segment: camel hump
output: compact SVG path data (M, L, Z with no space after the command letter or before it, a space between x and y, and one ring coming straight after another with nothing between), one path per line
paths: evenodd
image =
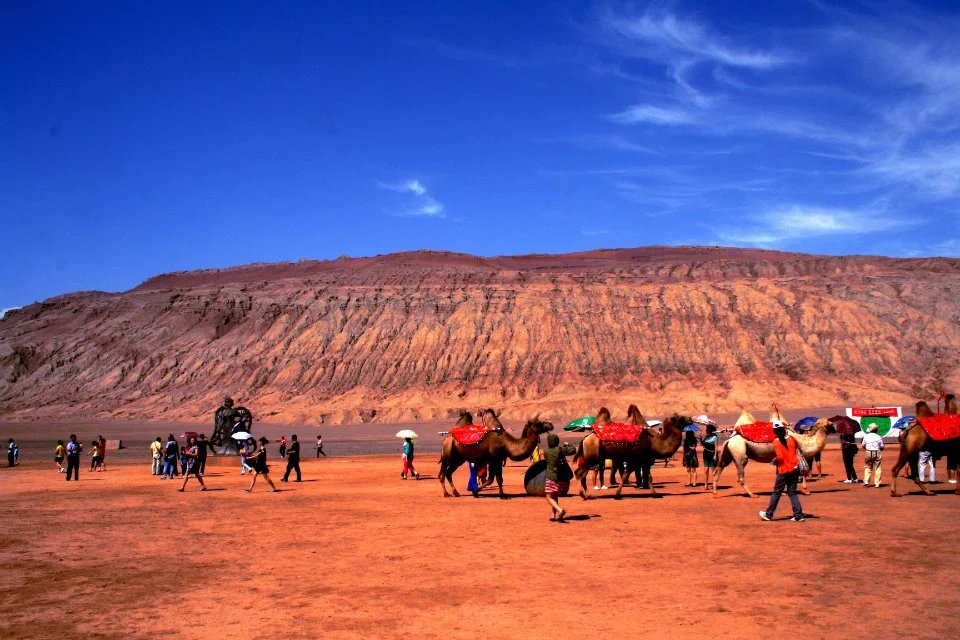
M927 417L918 417L918 422L930 438L936 441L943 441L952 440L960 438L960 414L937 414Z
M465 446L478 445L493 429L484 425L471 425L456 427L450 430L450 434L458 444Z
M602 425L594 424L593 431L603 442L623 444L633 444L637 443L642 433L644 433L644 426L640 425L617 423L607 423Z

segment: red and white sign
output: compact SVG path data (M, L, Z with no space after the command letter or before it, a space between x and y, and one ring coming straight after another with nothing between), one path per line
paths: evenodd
M873 407L869 408L850 408L847 410L848 416L853 418L872 417L884 417L897 418L901 417L901 407Z

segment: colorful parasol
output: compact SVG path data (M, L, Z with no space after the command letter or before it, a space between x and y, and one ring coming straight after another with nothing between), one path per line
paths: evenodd
M856 421L849 417L840 415L836 415L828 420L834 425L838 434L845 435L853 434L861 432L860 424Z
M794 426L794 430L800 433L807 431L815 425L818 419L813 416L809 416L798 420Z
M579 432L587 430L594 425L596 420L595 416L584 416L568 423L563 429L565 431Z

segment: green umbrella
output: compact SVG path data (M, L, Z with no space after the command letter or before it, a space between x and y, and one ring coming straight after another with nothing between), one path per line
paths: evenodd
M563 429L565 431L576 431L574 432L584 431L590 428L595 422L596 418L593 416L584 416L568 423Z

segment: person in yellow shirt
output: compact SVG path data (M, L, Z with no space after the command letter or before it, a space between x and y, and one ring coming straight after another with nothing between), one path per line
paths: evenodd
M64 444L62 440L58 440L58 443L55 448L55 456L54 460L58 468L58 472L60 473L64 472L64 468L63 463L65 458L66 452Z
M150 448L152 459L152 475L156 476L160 475L163 457L163 450L164 448L160 437L158 436L155 441L151 442Z

